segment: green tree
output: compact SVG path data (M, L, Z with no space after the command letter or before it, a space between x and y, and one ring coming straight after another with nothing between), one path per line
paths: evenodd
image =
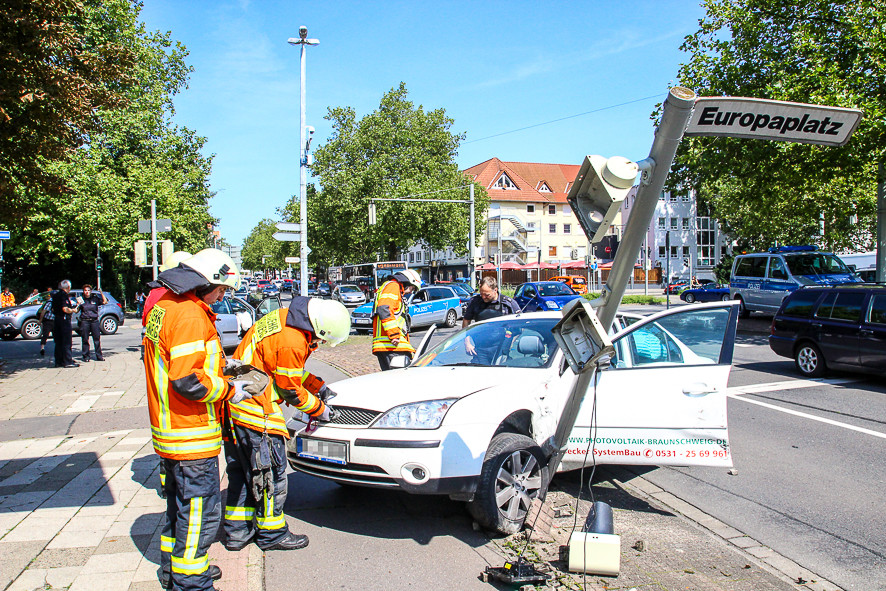
M368 205L374 199L418 196L439 199L467 199L469 180L458 169L454 159L463 136L450 131L453 122L442 109L427 111L408 100L406 86L402 83L383 96L378 109L359 120L351 107L330 108L326 116L333 126L332 138L316 150L312 170L320 185L320 189L308 191L308 233L312 251L309 264L324 267L337 264L395 258L398 252L419 241L437 249L453 246L457 251L466 252L469 232L468 205L462 204L403 202L376 202L377 225L368 225ZM488 206L488 195L478 184L475 188L477 237L481 235L483 214ZM287 219L299 220L299 202L294 198L285 208Z
M681 49L689 54L689 61L680 68L679 82L702 95L742 96L858 108L865 114L850 143L840 148L729 138L687 138L681 145L675 166L675 182L692 185L731 235L736 236L744 247L758 249L780 243L818 242L831 249L871 248L875 236L877 164L886 162L886 5L881 0L811 0L799 3L782 0L705 0L706 15L696 33L687 37ZM822 221L825 234L820 238Z

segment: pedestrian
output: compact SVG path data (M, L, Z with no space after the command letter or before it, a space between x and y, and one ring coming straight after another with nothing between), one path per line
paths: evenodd
M79 320L79 326L81 341L82 362L90 362L90 350L89 339L91 335L97 361L104 361L101 346L101 332L99 318L99 308L108 303L106 296L101 291L93 293L91 284L85 284L82 288L83 293L80 304L81 313Z
M45 345L49 336L52 332L54 321L54 317L51 304L52 289L48 287L46 290L46 300L38 311L38 320L40 320L42 325L40 349L40 356L45 356Z
M77 305L69 295L71 283L66 279L59 283L59 289L53 292L51 300L51 311L54 318L52 331L55 348L54 354L55 358L55 367L77 367L72 354L72 328L71 315L77 311Z
M35 287L30 294L27 299L29 300L39 295L39 293L37 289Z
M167 588L191 591L208 591L213 589L212 581L221 577L221 570L215 565L210 566L207 552L218 533L221 517L218 457L222 446L221 423L222 403L228 399L239 402L251 396L244 380L227 383L223 376L225 361L210 305L222 298L227 290L238 286L240 275L233 260L219 249L206 249L187 259L184 264L159 274L158 282L168 289L150 310L143 340L148 403L154 450L161 457L166 473L165 489L167 505L160 536L160 583Z
M134 299L136 306L136 312L140 319L143 315L143 310L145 299L145 295L142 289L138 288L135 294Z
M294 296L288 309L280 308L264 316L248 330L233 357L268 374L271 380L263 394L238 403L228 402L226 415L230 418L229 433L224 443L228 478L224 525L226 536L225 547L232 551L240 550L253 541L262 550L296 550L308 545L308 537L290 532L282 512L287 494L286 441L290 436L279 404L282 400L316 420L327 422L334 411L323 401L335 396L321 378L314 376L304 368L308 357L323 341L333 347L347 339L351 328L349 313L341 302ZM269 458L270 462L262 466L258 458Z
M472 322L479 321L511 314L516 314L520 312L520 308L516 301L511 298L500 293L496 279L490 275L482 278L478 287L478 294L472 297L465 310L462 324L463 328L469 326ZM466 353L473 357L473 362L480 364L489 364L491 360L491 353L501 338L509 339L511 335L505 333L499 334L495 331L489 331L483 335L488 339L483 342L475 342L469 335L464 340Z
M403 301L403 296L421 288L421 278L413 269L405 269L394 273L377 291L373 306L373 333L372 352L377 358L382 371L407 366L416 350L410 343L405 321L406 307Z
M16 304L15 298L8 286L3 288L2 293L0 293L0 307L8 307L15 306Z

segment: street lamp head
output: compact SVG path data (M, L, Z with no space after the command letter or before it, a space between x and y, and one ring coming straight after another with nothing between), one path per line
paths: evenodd
M302 40L306 39L307 35L307 27L305 26L300 26L299 29L299 35Z

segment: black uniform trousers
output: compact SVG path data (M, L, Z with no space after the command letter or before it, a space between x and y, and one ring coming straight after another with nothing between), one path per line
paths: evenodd
M262 434L236 424L232 427L237 442L226 440L224 444L227 466L228 485L225 510L224 527L228 541L238 545L247 544L251 539L263 550L288 537L289 531L283 512L287 494L288 480L286 476L285 438L275 434L266 434L271 467L272 490L265 490L260 499L256 499L252 491L252 477L256 455L262 444ZM244 472L243 460L249 463Z
M70 319L67 320L56 318L53 325L53 340L55 345L54 352L55 363L56 367L60 367L73 364L72 345L72 325Z
M96 359L101 360L103 356L101 348L101 333L100 324L98 319L81 319L80 324L81 347L84 360L88 359L90 351L89 337L92 336L95 352Z
M180 460L162 459L166 472L165 487L167 506L161 529L161 570L171 573L172 591L208 591L213 589L213 582L208 571L209 564L208 549L217 537L221 519L220 489L218 456L210 458L191 460Z

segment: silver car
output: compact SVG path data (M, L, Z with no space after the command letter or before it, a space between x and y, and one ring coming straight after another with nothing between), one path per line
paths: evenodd
M367 302L366 297L361 289L357 285L349 284L335 286L331 296L332 299L338 301L347 307L357 307Z
M279 297L272 297L264 299L254 307L239 297L226 297L210 306L217 315L215 325L223 347L227 350L238 346L244 334L255 322L268 313L282 307Z

